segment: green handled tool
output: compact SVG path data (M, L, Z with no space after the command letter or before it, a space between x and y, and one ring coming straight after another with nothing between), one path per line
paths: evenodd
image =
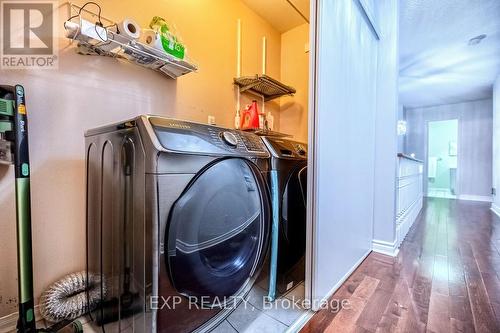
M33 266L30 197L30 174L27 113L24 88L20 85L13 86L0 86L0 133L0 162L9 164L13 162L15 169L15 175L17 230L17 254L18 276L19 312L17 332L22 333L51 332L71 332L75 333L83 332L81 323L68 321L59 323L49 328L37 330L34 312L33 277Z
M36 332L36 325L34 313L32 248L31 222L30 199L30 168L29 161L27 120L24 91L22 86L16 84L15 89L14 132L14 157L16 198L17 232L18 269L19 297L19 309L18 332L25 332L27 333Z

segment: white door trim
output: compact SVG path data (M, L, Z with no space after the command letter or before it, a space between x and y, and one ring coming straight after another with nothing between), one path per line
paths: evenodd
M309 300L309 304L312 304L313 277L316 273L314 270L314 262L315 258L314 251L314 241L316 214L316 204L317 190L315 185L317 177L317 169L315 160L317 136L316 132L317 92L317 58L318 22L319 0L310 0L310 41L309 64L309 92L308 115L308 161L307 210L306 240L305 275L305 299Z

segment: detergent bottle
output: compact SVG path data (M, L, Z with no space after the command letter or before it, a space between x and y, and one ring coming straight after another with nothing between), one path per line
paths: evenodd
M256 100L253 100L251 104L247 105L241 114L241 120L240 129L243 130L254 129L258 129L259 127L259 113L257 104Z

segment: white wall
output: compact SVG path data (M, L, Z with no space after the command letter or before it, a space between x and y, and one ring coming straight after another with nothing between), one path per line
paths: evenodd
M424 195L427 191L427 148L428 122L441 120L458 119L459 123L458 144L458 166L457 170L458 194L464 198L477 197L485 200L491 197L492 171L492 99L487 99L463 103L451 104L423 108L407 109L406 113L408 124L408 131L406 141L406 150L408 154L415 153L416 157L425 161L424 174Z
M496 194L492 207L496 213L500 216L500 76L499 74L494 85L493 96L493 187L496 188Z
M280 125L280 132L293 135L293 139L306 143L308 130L308 95L309 91L308 87L309 69L309 52L306 52L305 47L309 41L309 24L305 23L286 32L281 35L281 78L282 82L295 88L297 92L292 96L285 96L280 98L280 109L279 113Z
M377 41L355 1L324 0L318 2L318 36L316 98L316 114L311 117L313 132L310 136L310 142L314 142L314 158L311 167L314 199L311 206L314 223L313 228L312 299L317 301L323 299L333 292L362 258L371 250L373 219L374 170L377 63Z
M398 94L398 2L391 0L378 0L378 15L381 38L378 45L377 88L377 97L375 127L375 170L373 248L377 251L392 255L396 253L396 178L398 139L397 132L397 122L399 117Z

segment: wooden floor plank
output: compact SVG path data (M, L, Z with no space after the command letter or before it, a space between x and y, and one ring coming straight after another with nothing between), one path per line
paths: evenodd
M500 332L500 219L492 214L487 203L482 203L443 199L426 199L422 212L400 248L399 256L394 258L372 252L331 298L338 300L349 300L352 307L338 311L326 310L319 311L303 328L301 332L357 332L361 333L388 332Z
M436 255L434 259L433 275L432 280L432 289L431 293L438 293L442 295L449 295L449 273L448 256Z
M387 308L393 294L391 291L378 288L373 295L368 301L363 311L357 321L357 326L361 327L367 330L372 332L376 330L378 325L381 320L385 310Z
M470 302L468 296L449 296L450 326L452 332L475 332L472 312L470 306Z
M329 333L340 332L353 332L356 328L356 322L363 310L367 302L373 295L380 281L369 276L365 276L365 277L351 297L349 299L349 309L345 309L348 311L342 311L337 315L326 329L325 332Z
M500 326L497 325L495 315L491 306L489 298L487 294L485 286L471 247L470 244L465 244L463 254L465 271L465 275L470 303L476 331L481 332L500 332Z
M429 307L429 315L427 327L428 331L435 332L450 332L450 318L449 301L449 297L436 292L432 294Z
M416 311L415 310L415 305L409 293L410 288L404 279L400 279L398 283L381 319L377 326L376 332L384 333L385 332L425 332L425 325L418 320Z

